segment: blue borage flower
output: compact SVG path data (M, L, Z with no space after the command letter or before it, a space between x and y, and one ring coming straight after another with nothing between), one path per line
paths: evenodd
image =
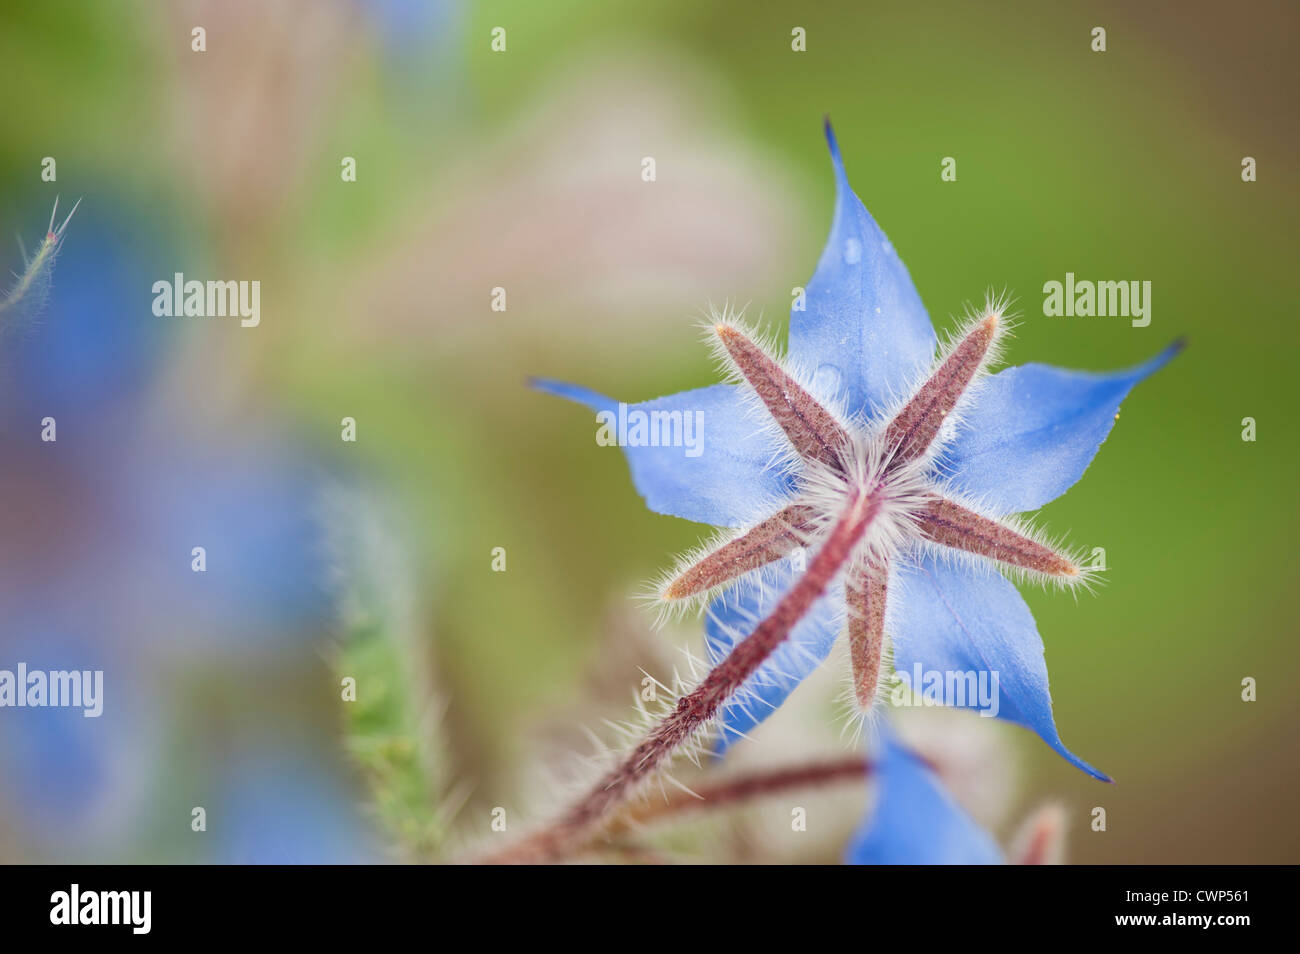
M1064 859L1067 816L1060 804L1046 803L1022 821L1005 854L991 834L971 817L945 785L940 770L917 751L902 742L888 723L880 722L867 772L872 789L867 813L845 848L844 859L847 864L874 865L987 865L1008 863L1018 865L1060 864Z
M870 772L875 792L871 809L845 849L845 861L850 864L1001 864L1004 858L995 840L962 809L942 784L937 774L920 756L897 739L892 731L881 728Z
M840 631L847 630L856 701L865 714L875 705L890 654L898 671L997 675L997 716L1033 730L1067 760L1098 779L1108 778L1064 747L1053 719L1042 642L1025 602L1005 575L1072 586L1087 583L1091 570L1014 515L1037 509L1062 494L1081 477L1114 424L1120 404L1136 384L1171 360L1180 342L1133 369L1101 374L1031 364L988 373L1007 330L1006 301L990 299L941 350L919 295L893 247L850 187L829 122L826 127L838 193L830 236L806 292L806 307L791 314L788 353L781 359L730 313L714 317L708 333L736 381L635 404L622 413L612 398L568 384L539 379L534 385L625 421L637 410L671 439L673 424L687 413L702 413L704 443L691 454L670 439L647 442L619 432L636 487L652 510L730 530L677 565L656 589L666 605L707 601L711 661L720 663L778 609L798 614L786 635L722 708L720 751L764 719L829 653ZM805 551L826 554L834 543L835 553L815 565L827 577L793 594ZM970 708L979 704L947 682L933 701Z

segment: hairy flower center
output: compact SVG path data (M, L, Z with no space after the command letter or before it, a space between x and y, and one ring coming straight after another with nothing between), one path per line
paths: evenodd
M811 464L802 472L800 498L814 516L813 525L819 528L830 527L863 498L872 502L874 516L871 524L857 545L854 557L884 563L904 544L920 534L920 520L931 492L921 462L901 460L887 442L886 431L874 434L862 429L855 429L847 434L833 465Z

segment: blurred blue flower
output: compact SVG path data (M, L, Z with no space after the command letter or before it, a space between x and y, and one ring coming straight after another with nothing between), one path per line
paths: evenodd
M1004 858L994 839L955 802L935 773L918 754L906 747L886 726L881 729L870 774L874 790L874 805L850 841L845 854L847 864L1001 864Z
M184 267L184 250L168 249L164 239L134 225L142 219L131 206L93 196L85 201L63 244L47 312L39 322L8 342L0 360L13 369L10 400L2 413L9 441L27 446L29 453L7 455L0 476L20 485L29 519L1 546L15 569L9 580L19 585L25 564L40 564L45 551L76 600L87 604L129 593L140 611L128 640L179 628L197 636L220 630L230 645L262 646L266 640L316 632L331 610L321 583L325 575L314 509L318 472L310 457L267 425L238 423L238 433L226 433L215 423L199 434L188 421L190 411L166 399L162 389L169 351L181 325L151 314L152 283ZM57 419L57 443L40 441L40 421L48 415ZM207 550L208 570L192 573L190 552L198 545ZM193 333L216 334L216 326L191 325Z
M434 81L444 84L454 79L453 67L463 61L463 27L466 17L465 5L457 0L356 0L357 5L376 26L386 54L385 62L397 69L407 83L428 84L432 72Z
M156 252L162 241L139 224L141 217L109 198L85 197L62 243L47 308L31 326L21 329L5 342L3 363L13 371L12 394L25 411L54 416L91 411L100 415L119 399L135 397L147 386L167 343L165 327L150 321L149 288L159 276ZM34 211L23 220L41 221Z
M104 669L106 710L95 720L66 709L3 710L0 738L5 767L0 793L40 857L68 850L74 858L100 857L138 818L162 769L154 727L167 724L150 700L167 697L177 673L230 653L262 657L323 642L332 616L316 517L317 465L263 415L255 422L194 421L196 405L168 382L170 346L181 333L212 334L227 329L159 320L150 310L152 283L184 267L185 250L133 225L146 219L129 206L91 195L84 201L64 241L47 309L40 319L5 340L0 356L6 393L0 426L7 452L0 456L0 482L7 504L0 514L0 616L0 668ZM57 419L57 441L41 440L42 417ZM194 573L192 549L205 547L207 570Z
M85 695L82 708L44 706L0 709L0 759L6 767L0 779L0 799L25 821L25 832L47 861L66 856L84 861L107 856L129 828L138 798L151 782L154 710L146 675L132 660L95 644L92 623L44 591L41 612L15 612L13 605L2 606L9 636L0 655L0 668L14 674L22 663L28 673L57 671L102 673L102 681L90 680L97 688L94 707ZM98 716L86 717L85 710L98 711Z
M214 835L216 862L227 864L333 864L362 863L376 860L350 796L336 778L322 771L322 766L303 757L285 756L286 746L272 753L250 755L223 770L227 780L207 813L208 832Z

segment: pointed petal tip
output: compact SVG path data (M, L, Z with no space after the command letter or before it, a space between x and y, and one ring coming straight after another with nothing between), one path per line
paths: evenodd
M1053 724L1050 732L1045 734L1036 727L1031 727L1053 750L1070 764L1096 780L1109 784L1114 784L1113 778L1073 753L1064 743L1061 739Z
M1180 336L1140 367L1143 378L1161 369L1183 351L1187 345L1187 336Z
M538 376L531 375L527 377L525 383L528 388L545 393L558 394L564 386L561 382Z
M842 169L842 159L838 143L831 121L829 114L825 114L823 122L824 128L824 132L833 162L837 169Z
M613 403L611 399L604 395L586 388L565 382L542 377L530 376L527 380L528 386L535 390L569 400L599 410L605 409Z
M1100 781L1111 785L1115 784L1114 779L1071 753L1062 745L1058 751L1058 753L1064 756L1067 761L1084 772L1091 777Z

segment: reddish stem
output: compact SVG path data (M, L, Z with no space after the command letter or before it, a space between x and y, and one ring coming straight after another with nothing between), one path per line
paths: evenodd
M546 863L566 855L603 824L612 808L626 800L680 747L708 724L731 695L750 677L785 639L823 593L850 556L878 510L878 503L860 491L848 499L848 506L803 575L781 599L773 611L713 669L693 691L679 699L674 711L658 723L632 752L556 822L513 846L482 859L486 863Z
M702 810L712 810L794 789L808 788L839 781L864 780L871 764L862 756L850 756L833 761L759 771L694 789L697 796L677 792L669 800L650 802L629 810L619 817L619 824L639 825Z

